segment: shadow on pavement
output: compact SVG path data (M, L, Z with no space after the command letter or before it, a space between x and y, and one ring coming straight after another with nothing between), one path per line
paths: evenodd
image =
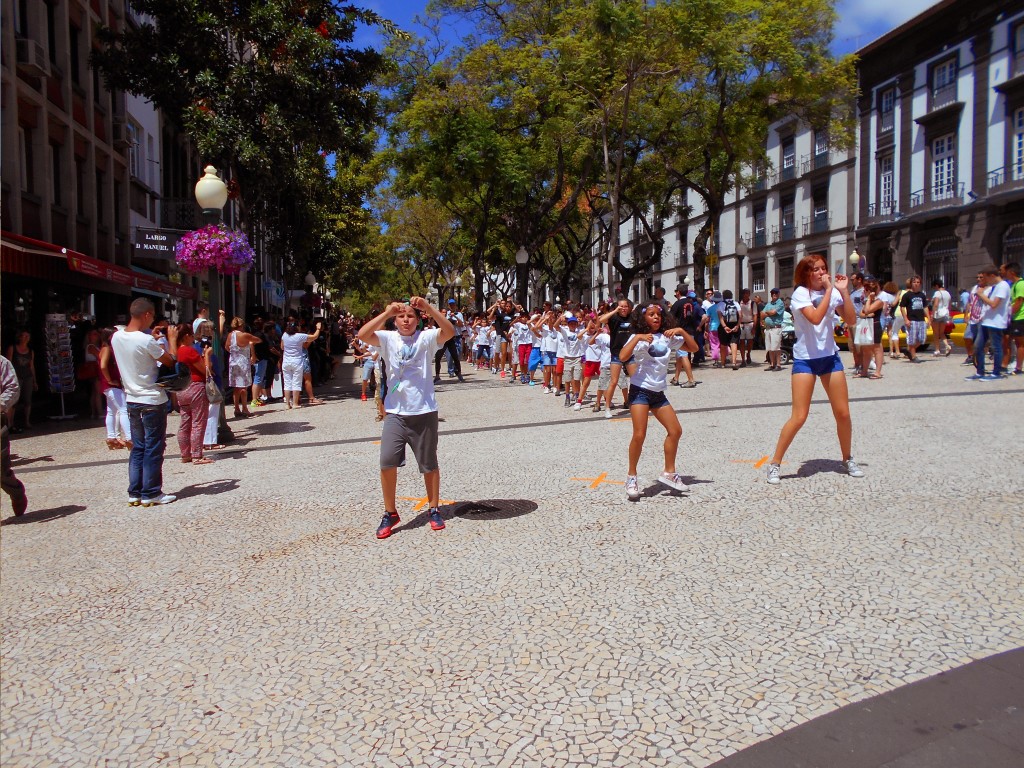
M444 517L455 516L469 516L475 520L500 520L514 518L528 514L539 508L535 501L520 499L488 499L486 500L457 502L442 509L442 512L451 512Z
M254 434L262 436L271 435L276 435L293 434L311 431L315 428L307 422L292 423L290 422L276 422L274 423L261 424L257 423L248 425L247 429Z
M87 509L85 505L67 505L50 509L28 511L22 517L11 517L0 522L0 525L17 525L33 523L47 522L69 516Z
M215 495L235 490L239 487L240 481L236 479L221 479L192 485L182 488L176 492L177 499L185 499L193 497L202 496Z
M34 458L12 458L11 467L20 467L40 462L51 463L56 461L52 455L43 456Z
M787 476L805 478L818 474L825 473L846 474L847 472L845 465L842 461L827 459L814 459L803 463L795 473Z

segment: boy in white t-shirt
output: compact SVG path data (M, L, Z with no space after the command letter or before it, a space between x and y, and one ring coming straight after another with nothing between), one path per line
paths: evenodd
M400 520L396 507L397 469L404 462L406 445L411 446L424 479L429 508L429 522L433 530L441 530L446 526L438 509L440 473L437 459L438 413L430 367L437 350L455 336L455 328L446 317L421 297L414 297L406 304L394 301L380 314L368 322L359 330L358 337L364 343L378 347L385 368L388 389L384 399L385 417L381 440L380 463L385 512L376 533L378 539L388 538ZM427 315L439 327L420 331L416 330L421 315ZM393 317L397 331L384 330L385 323Z

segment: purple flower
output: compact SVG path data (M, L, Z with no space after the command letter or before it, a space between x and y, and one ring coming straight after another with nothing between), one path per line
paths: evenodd
M210 225L188 233L177 243L175 253L177 264L188 273L198 273L208 269L214 269L222 274L237 274L243 269L251 267L254 261L254 251L244 233L215 225Z

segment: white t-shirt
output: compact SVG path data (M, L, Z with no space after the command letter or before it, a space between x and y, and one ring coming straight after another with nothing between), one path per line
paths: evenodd
M476 328L475 343L476 346L490 346L490 333L491 329L487 326L480 326Z
M140 331L119 330L111 338L111 345L120 375L127 402L146 405L159 405L167 402L167 396L164 390L156 384L159 365L158 360L165 354L165 350L150 334Z
M559 327L560 332L559 351L559 356L570 358L577 358L582 357L586 344L586 335L581 338L578 336L579 330L574 331L564 326Z
M640 341L635 345L633 354L636 365L635 373L630 377L630 384L650 391L663 392L667 387L667 376L668 366L670 362L674 365L676 355L668 353L679 350L686 344L683 336L667 337L660 333L656 333L653 337L653 342Z
M559 346L559 333L547 324L541 325L541 351L554 353L558 352Z
M1011 289L1007 282L1000 280L996 285L985 288L984 293L990 300L997 298L1001 299L997 307L991 307L986 304L982 303L982 311L980 321L980 325L998 329L1006 329L1008 325L1010 305Z
M949 318L949 308L951 301L951 297L948 291L944 289L937 289L933 295L933 320L944 320ZM938 299L937 303L934 301Z
M416 332L410 336L402 336L396 331L381 330L376 333L387 376L387 391L384 401L385 412L401 415L417 415L438 411L433 383L432 372L434 356L439 346L438 341L440 329L434 328Z
M830 357L839 351L834 339L835 309L844 303L841 293L833 288L831 295L829 308L820 324L815 326L808 321L802 312L802 308L819 306L824 296L824 291L811 291L803 285L795 289L791 297L791 308L796 336L793 353L795 359L807 360Z
M282 346L283 350L282 361L282 365L289 364L298 365L304 362L306 355L306 349L304 345L309 338L308 334L298 332L293 334L286 333L282 335Z
M523 345L532 344L533 336L532 332L526 323L517 322L512 325L512 339L516 345Z
M609 334L603 333L599 333L594 337L594 343L586 345L585 356L585 360L589 362L596 362L600 363L607 354L610 363L610 338Z
M865 293L863 288L859 288L850 292L850 297L854 307L855 312L858 316L864 305L865 299Z

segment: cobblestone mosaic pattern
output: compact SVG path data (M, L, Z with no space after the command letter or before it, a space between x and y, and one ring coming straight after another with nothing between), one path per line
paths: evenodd
M182 497L167 508L127 508L125 457L106 450L101 428L16 439L17 467L30 492L30 513L15 522L5 496L0 543L2 643L2 765L9 766L701 766L853 701L1024 643L1022 488L1024 388L1017 380L981 384L964 382L955 358L918 365L888 364L882 381L850 381L856 456L868 475L860 481L842 475L829 405L816 403L783 468L781 486L766 486L762 463L789 411L789 375L752 370L700 371L701 386L669 393L685 428L678 466L692 490L683 494L656 487L663 431L652 421L641 469L642 500L629 503L620 485L571 478L623 480L630 423L566 409L554 397L475 372L476 386L441 386L441 466L446 530L433 533L417 503L424 489L413 465L399 473L401 524L386 542L372 536L381 512L372 404L344 397L294 412L271 406L235 428L240 440L208 467L165 463L165 491Z

